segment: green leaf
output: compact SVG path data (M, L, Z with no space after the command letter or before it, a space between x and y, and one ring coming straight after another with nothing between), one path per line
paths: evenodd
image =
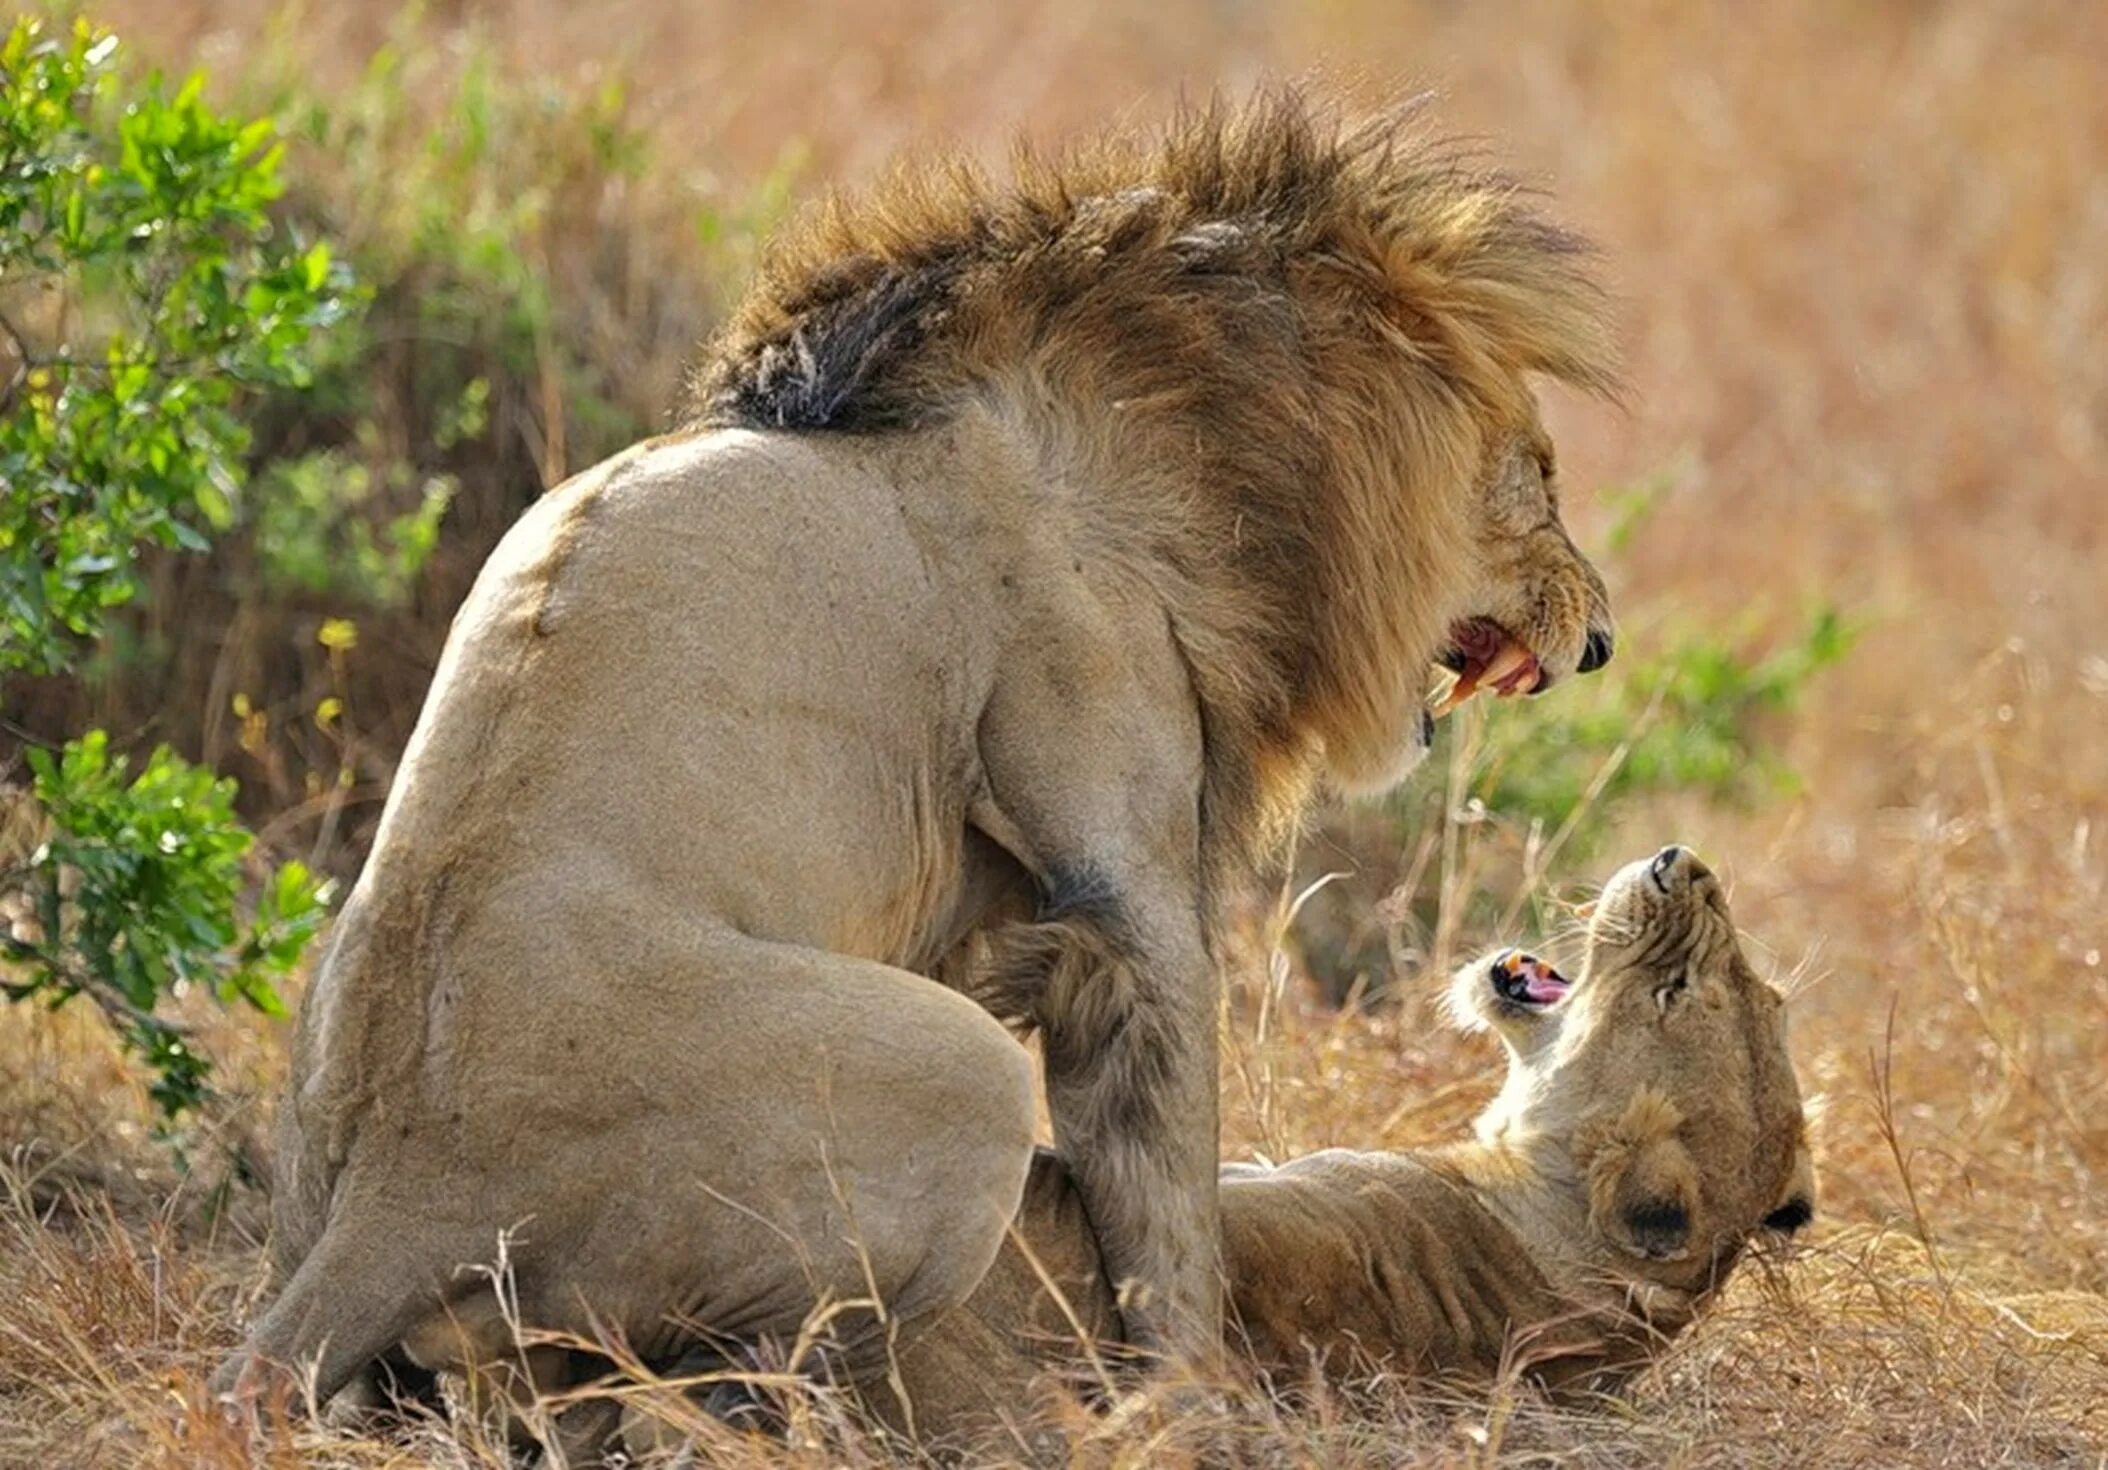
M60 45L33 19L10 25L0 55L10 57L0 95L0 241L12 279L20 255L41 286L77 307L57 314L69 337L52 345L61 367L33 371L0 421L0 459L9 492L0 498L0 672L64 673L104 631L106 615L138 594L137 552L150 544L196 552L234 524L249 441L241 411L257 390L312 382L315 333L362 298L326 243L297 243L277 231L264 207L281 192L281 147L270 119L224 119L203 101L203 76L190 76L170 98L155 78L133 83L109 71L115 42L82 24Z
M9 997L60 1002L85 994L100 999L128 1044L156 1074L152 1094L170 1116L199 1102L207 1093L210 1064L152 1012L171 987L185 980L207 982L214 994L276 1016L284 1011L273 982L293 969L322 922L327 892L299 862L288 862L262 878L250 915L243 912L253 838L234 816L235 784L158 748L134 777L99 729L67 744L57 755L33 746L28 752L32 789L50 836L10 882L41 920L41 946L0 964ZM108 996L121 996L129 1010L108 1005Z

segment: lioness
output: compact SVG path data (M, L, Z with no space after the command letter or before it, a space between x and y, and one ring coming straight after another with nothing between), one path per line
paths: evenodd
M700 370L693 424L590 469L540 500L502 540L459 613L375 839L302 1010L282 1128L273 1248L287 1281L217 1382L250 1389L265 1363L304 1365L325 1398L399 1343L427 1361L491 1350L505 1334L483 1264L507 1233L511 1299L532 1326L620 1333L649 1355L695 1338L791 1340L819 1302L880 1304L832 1321L852 1377L893 1330L963 1301L995 1257L1030 1164L1034 1102L1028 1055L994 1017L1041 1029L1053 1126L1143 1344L1196 1352L1216 1344L1216 896L1272 852L1316 789L1381 789L1425 755L1429 664L1446 660L1463 688L1532 693L1611 655L1605 590L1562 528L1530 373L1606 389L1612 354L1583 250L1512 186L1387 117L1346 127L1282 96L1186 115L1158 140L1115 138L994 188L961 167L899 178L862 203L831 202L781 242Z
M1673 846L1618 871L1596 904L1577 981L1514 949L1463 966L1451 987L1452 1010L1465 1025L1492 1029L1507 1048L1508 1077L1468 1144L1408 1154L1327 1150L1272 1169L1226 1165L1221 1184L1222 1255L1231 1342L1273 1375L1458 1374L1488 1378L1512 1361L1552 1388L1597 1385L1627 1373L1692 1320L1760 1228L1792 1233L1812 1218L1813 1181L1800 1097L1785 1043L1782 998L1744 960L1719 882L1689 850ZM1063 1160L1042 1153L1029 1182L1017 1234L967 1303L900 1355L901 1384L919 1434L933 1441L976 1439L1008 1419L1007 1443L1033 1419L1033 1382L1074 1381L1080 1331L1102 1344L1120 1342L1123 1318L1084 1203ZM899 1398L883 1389L868 1396L876 1413L902 1425Z

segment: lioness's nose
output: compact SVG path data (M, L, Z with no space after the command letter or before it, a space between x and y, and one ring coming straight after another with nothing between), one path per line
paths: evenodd
M1582 673L1593 672L1609 662L1614 652L1614 637L1608 630L1592 629L1587 634L1584 650L1577 666L1578 671Z
M1669 880L1680 872L1694 882L1709 875L1709 870L1691 849L1678 844L1671 844L1661 848L1649 865L1649 875L1665 893Z

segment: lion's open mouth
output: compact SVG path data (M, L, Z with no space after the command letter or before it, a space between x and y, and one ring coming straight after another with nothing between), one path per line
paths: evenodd
M1437 716L1444 715L1482 689L1491 688L1501 697L1535 692L1545 680L1538 657L1498 623L1487 617L1476 617L1456 623L1450 631L1450 645L1437 659L1440 670L1428 703Z
M1497 994L1505 1001L1520 1006L1543 1007L1555 1004L1569 992L1572 983L1547 962L1518 950L1511 950L1496 960L1491 967L1490 978Z

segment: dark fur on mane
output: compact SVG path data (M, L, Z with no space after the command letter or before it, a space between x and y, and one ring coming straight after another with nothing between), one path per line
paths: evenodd
M718 422L783 429L877 431L915 427L925 420L930 406L913 404L889 389L887 365L913 356L944 318L949 284L960 273L959 261L900 270L883 268L846 293L814 299L800 311L798 323L785 340L758 345L743 371L710 393L706 414Z
M1494 443L1536 419L1525 376L1541 372L1601 393L1615 391L1614 349L1586 243L1545 220L1528 192L1418 127L1414 106L1351 122L1287 88L1184 110L1156 136L1113 135L1048 158L1022 150L1005 185L958 161L907 168L861 197L825 199L772 245L753 289L705 353L692 384L691 417L701 426L868 433L936 426L969 404L993 405L1061 461L1065 484L1090 487L1093 545L1157 586L1196 682L1209 746L1209 824L1248 857L1299 807L1320 761L1362 760L1390 740L1422 680L1445 560L1431 540L1435 501L1476 483Z

